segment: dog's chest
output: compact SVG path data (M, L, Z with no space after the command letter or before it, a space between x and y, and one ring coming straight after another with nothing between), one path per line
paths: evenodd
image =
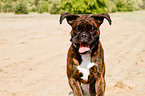
M89 69L95 65L95 64L91 62L91 58L90 54L85 54L80 56L82 56L82 61L80 65L78 66L77 67L77 68L79 71L80 72L83 74L83 78L82 76L81 79L86 80L88 80L88 75L89 77L90 73Z

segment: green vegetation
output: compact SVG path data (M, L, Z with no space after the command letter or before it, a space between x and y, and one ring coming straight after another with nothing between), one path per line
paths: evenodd
M107 7L106 2L108 0L104 1L106 0L61 0L61 9L65 11L65 12L74 13L81 14L85 13L89 14L96 13L106 12L107 11Z
M28 10L29 12L27 5L28 4L24 2L26 1L20 0L16 2L16 5L14 9L15 14L28 14Z
M15 14L27 14L30 12L37 12L39 13L48 12L52 14L58 14L63 12L67 12L75 14L94 14L107 12L111 13L114 12L125 12L138 10L145 9L145 0L0 0L0 12L15 12Z

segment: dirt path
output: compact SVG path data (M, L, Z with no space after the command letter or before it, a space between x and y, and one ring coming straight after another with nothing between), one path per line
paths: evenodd
M40 15L33 13L34 14L26 15L2 14L0 16L0 80L0 96L73 96L67 80L66 73L66 55L70 44L69 40L71 27L64 21L60 27L58 20L59 20L59 15L54 15L44 14ZM140 12L126 13L116 13L110 14L114 23L110 26L106 20L101 27L101 40L105 51L106 73L106 81L107 85L106 90L106 96L145 96L145 33L145 11L138 11Z

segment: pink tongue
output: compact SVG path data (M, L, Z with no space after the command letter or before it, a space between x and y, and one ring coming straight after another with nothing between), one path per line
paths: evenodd
M90 50L90 48L88 44L80 44L79 52L82 53L84 53Z

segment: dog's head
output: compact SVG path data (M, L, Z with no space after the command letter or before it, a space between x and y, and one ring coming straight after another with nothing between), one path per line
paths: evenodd
M99 28L100 26L103 22L104 18L108 20L108 21L111 26L111 21L110 16L106 13L99 14L95 15L89 15L87 14L83 15L79 15L67 13L62 13L60 19L60 24L62 23L63 19L67 18L66 19L69 25L71 25L72 29L71 34L71 41L76 48L78 49L79 53L83 54L88 52L92 52L90 51L96 46L99 39L100 33Z

